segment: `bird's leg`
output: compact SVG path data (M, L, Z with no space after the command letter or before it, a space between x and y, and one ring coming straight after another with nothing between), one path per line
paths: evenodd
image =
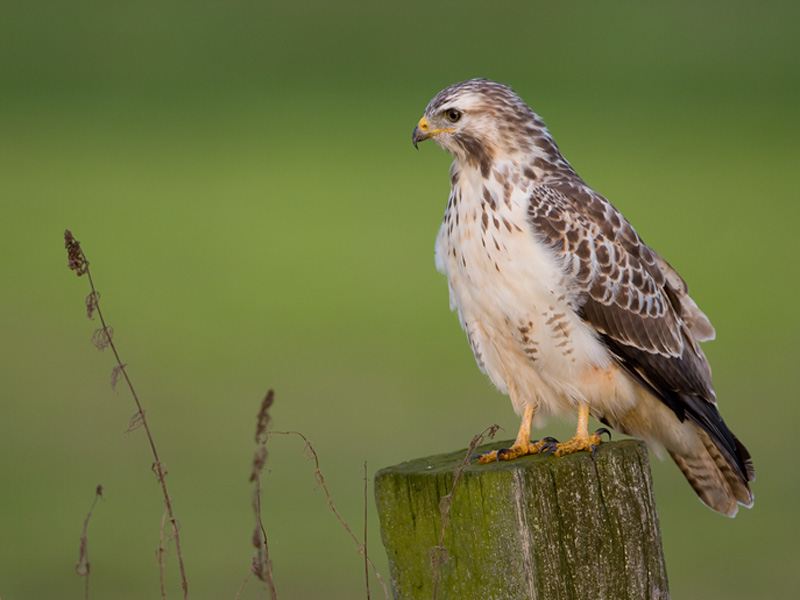
M589 411L588 406L581 405L579 409L577 429L575 435L571 440L561 443L551 438L546 441L542 451L549 455L560 456L580 451L587 450L594 452L595 448L602 442L602 433L610 434L609 430L602 428L589 435L588 428Z
M530 438L530 430L535 410L533 406L527 406L525 409L518 435L514 443L511 447L493 451L482 454L477 456L479 464L485 464L498 461L512 460L519 457L531 454L537 454L548 442L543 442L531 443Z

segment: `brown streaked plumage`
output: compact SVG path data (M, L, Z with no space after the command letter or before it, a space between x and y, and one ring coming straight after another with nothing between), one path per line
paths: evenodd
M413 144L432 138L455 157L451 170L451 193L436 244L436 267L447 275L452 309L456 309L479 367L501 391L508 393L523 422L513 447L481 457L481 462L510 459L547 448L557 455L590 448L599 443L599 435L587 433L588 414L621 432L644 439L654 450L666 449L704 503L720 513L735 516L738 504L752 507L753 497L748 484L755 476L749 453L723 422L717 408L709 365L698 343L715 337L712 325L688 294L686 283L660 255L646 245L625 218L602 196L587 186L563 157L542 121L508 86L481 78L451 85L433 98L413 134ZM561 444L529 441L531 423L548 415L578 412L579 424L574 440Z

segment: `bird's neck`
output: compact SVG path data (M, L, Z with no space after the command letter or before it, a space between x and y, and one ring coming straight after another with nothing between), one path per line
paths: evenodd
M478 162L456 156L451 168L451 184L454 183L454 174L472 179L479 178L487 180L493 176L498 179L498 174L502 174L504 178L528 180L537 184L568 180L573 181L581 179L580 178L549 136L534 140L530 147L512 152L498 152L482 161Z

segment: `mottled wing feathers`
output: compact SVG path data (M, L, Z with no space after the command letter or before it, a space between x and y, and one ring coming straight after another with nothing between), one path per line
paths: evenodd
M658 266L665 276L669 284L669 289L678 297L681 318L687 325L695 340L701 342L715 339L715 330L705 314L699 308L688 294L688 288L685 282L669 263L655 251L650 249L651 253L655 256Z
M535 186L532 191L528 211L530 222L534 229L562 258L572 286L579 291L578 303L583 318L596 329L618 364L634 379L667 405L683 421L687 416L707 432L745 477L752 472L748 454L723 422L714 402L715 395L708 363L697 342L714 337L714 330L707 318L689 296L685 282L663 258L643 243L633 228L607 200L578 181Z
M683 356L686 345L674 301L678 296L659 267L657 255L645 245L624 218L602 197L582 186L559 186L539 185L532 190L529 207L529 217L533 226L562 257L573 285L582 292L589 320L600 332L622 343L647 352L672 357Z

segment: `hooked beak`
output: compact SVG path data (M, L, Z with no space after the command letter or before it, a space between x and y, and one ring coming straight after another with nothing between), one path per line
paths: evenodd
M440 133L454 132L456 128L448 129L430 129L430 127L426 117L424 115L418 123L413 132L412 137L412 142L417 149L418 147L418 143L426 140Z
M424 115L418 123L413 132L412 137L412 142L414 147L418 149L418 143L425 140L429 139L431 136L430 130L427 119Z

